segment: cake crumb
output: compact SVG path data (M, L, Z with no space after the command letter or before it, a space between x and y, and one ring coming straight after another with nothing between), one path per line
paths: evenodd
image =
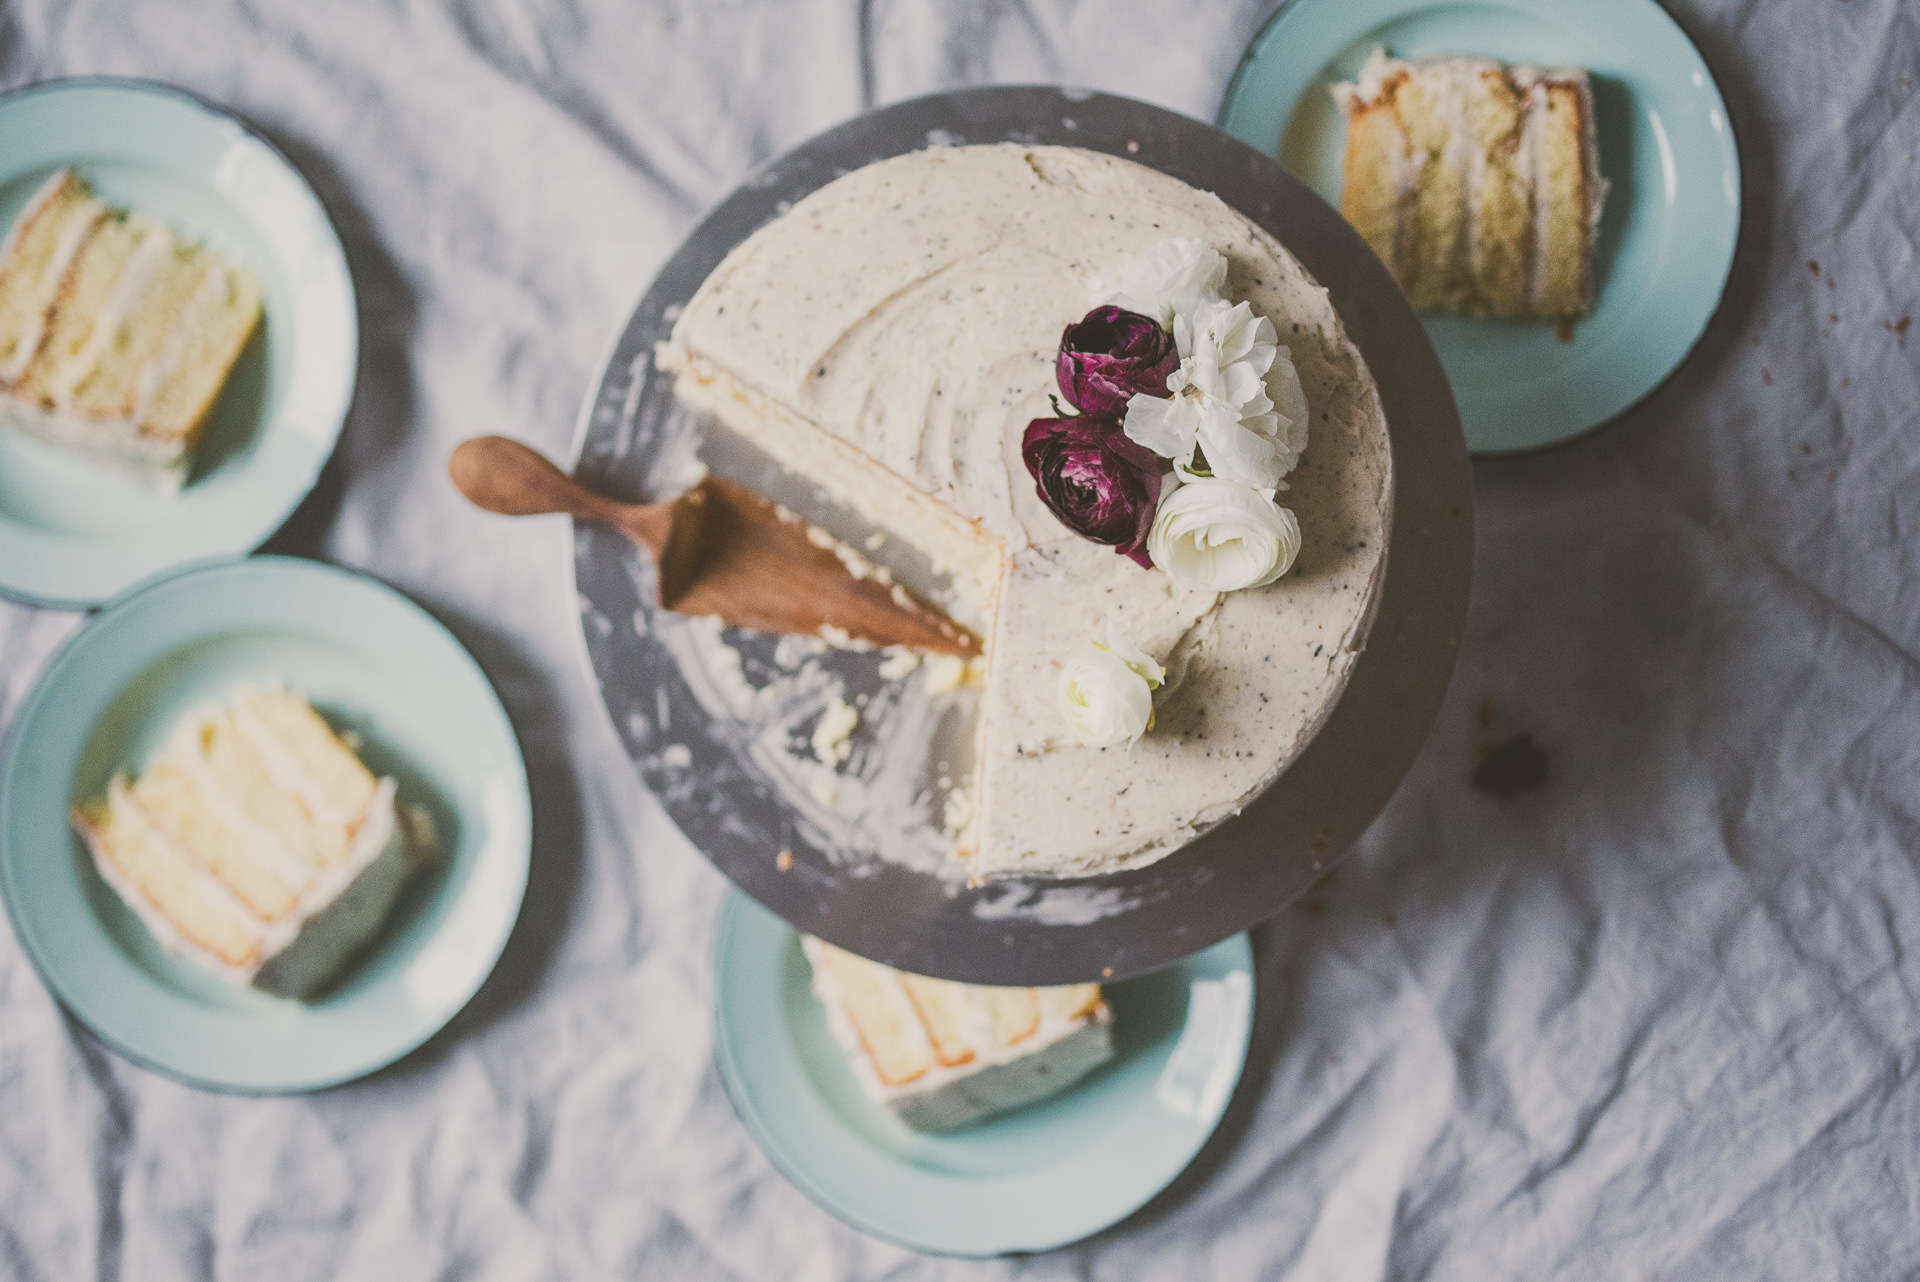
M773 657L775 666L788 671L794 671L809 658L819 655L828 648L820 638L794 634L782 635L776 644Z
M957 835L970 824L974 816L974 806L970 792L964 787L950 790L944 802L943 830L950 835Z
M822 624L817 630L818 637L832 648L852 652L867 652L874 648L870 642L853 637L847 630L831 624Z
M852 747L850 739L860 720L859 713L843 699L836 696L817 723L811 738L811 746L816 759L828 767L838 767L851 755Z
M925 663L925 679L927 692L937 694L950 692L959 688L966 677L966 662L955 655L937 654L928 657Z
M777 871L786 872L792 868L794 860L791 850L782 850L776 855L775 864Z
M878 669L878 675L884 680L895 681L905 678L920 666L921 659L917 652L903 647L897 647L888 650Z

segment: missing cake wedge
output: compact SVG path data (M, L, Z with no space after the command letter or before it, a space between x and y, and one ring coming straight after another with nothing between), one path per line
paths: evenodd
M1592 92L1588 74L1580 68L1541 68L1466 55L1405 62L1376 47L1355 82L1334 85L1333 94L1348 122L1341 210L1383 260L1419 310L1494 316L1509 319L1576 319L1590 311L1595 297L1594 248L1608 184L1600 174Z

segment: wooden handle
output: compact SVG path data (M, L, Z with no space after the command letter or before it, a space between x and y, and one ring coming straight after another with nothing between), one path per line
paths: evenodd
M478 507L497 514L515 516L563 513L593 520L609 519L608 502L579 484L531 447L507 437L492 435L462 441L449 456L449 476L461 493Z
M637 505L621 503L590 491L532 448L508 437L489 435L462 441L453 451L448 462L449 477L464 496L483 510L509 516L556 514L612 525L659 557L668 544L673 522L672 504ZM693 568L690 559L684 570Z

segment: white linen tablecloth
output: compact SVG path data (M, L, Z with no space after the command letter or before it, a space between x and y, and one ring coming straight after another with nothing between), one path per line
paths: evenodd
M869 106L957 84L1079 82L1212 118L1237 57L1272 5L875 0L455 0L394 5L26 0L0 8L0 86L83 72L178 82L256 121L312 177L345 237L365 333L357 403L324 484L273 546L367 570L427 604L476 652L517 723L537 806L533 883L503 965L470 1008L424 1050L371 1080L305 1098L245 1099L199 1093L120 1061L65 1018L0 926L0 1278L1043 1278L1891 1278L1920 1274L1920 338L1903 327L1920 309L1920 5L1898 0L1685 0L1673 7L1714 68L1733 112L1745 170L1746 218L1733 284L1699 351L1646 405L1592 438L1533 457L1477 464L1478 575L1468 643L1436 731L1399 795L1329 882L1260 933L1261 1013L1248 1080L1198 1167L1143 1214L1085 1244L1039 1258L979 1263L932 1259L861 1236L817 1209L770 1168L733 1117L710 1061L708 949L724 885L638 784L607 723L577 642L565 524L478 516L444 480L449 446L474 432L513 432L561 455L599 352L692 222L758 162ZM0 603L0 720L81 618ZM1506 802L1469 785L1482 744L1525 731L1547 752L1547 783Z

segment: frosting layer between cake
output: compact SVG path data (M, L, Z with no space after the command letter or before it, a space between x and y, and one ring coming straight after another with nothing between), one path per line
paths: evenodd
M1210 194L1123 159L1074 149L1001 145L929 149L873 164L825 186L737 247L691 299L658 359L678 376L677 391L913 544L955 577L956 614L985 622L990 648L974 827L966 844L976 876L1096 874L1153 861L1240 808L1298 755L1337 698L1365 635L1386 550L1392 479L1385 425L1374 384L1324 292L1273 238ZM1088 311L1094 280L1121 259L1169 237L1202 238L1229 259L1228 292L1271 319L1292 356L1312 410L1310 447L1279 500L1295 511L1306 540L1294 572L1268 587L1221 596L1187 587L1071 533L1039 501L1018 454L1027 422L1053 413L1054 357L1063 329ZM1074 741L1054 702L1061 664L1111 624L1170 669L1155 729L1132 748L1089 748Z

